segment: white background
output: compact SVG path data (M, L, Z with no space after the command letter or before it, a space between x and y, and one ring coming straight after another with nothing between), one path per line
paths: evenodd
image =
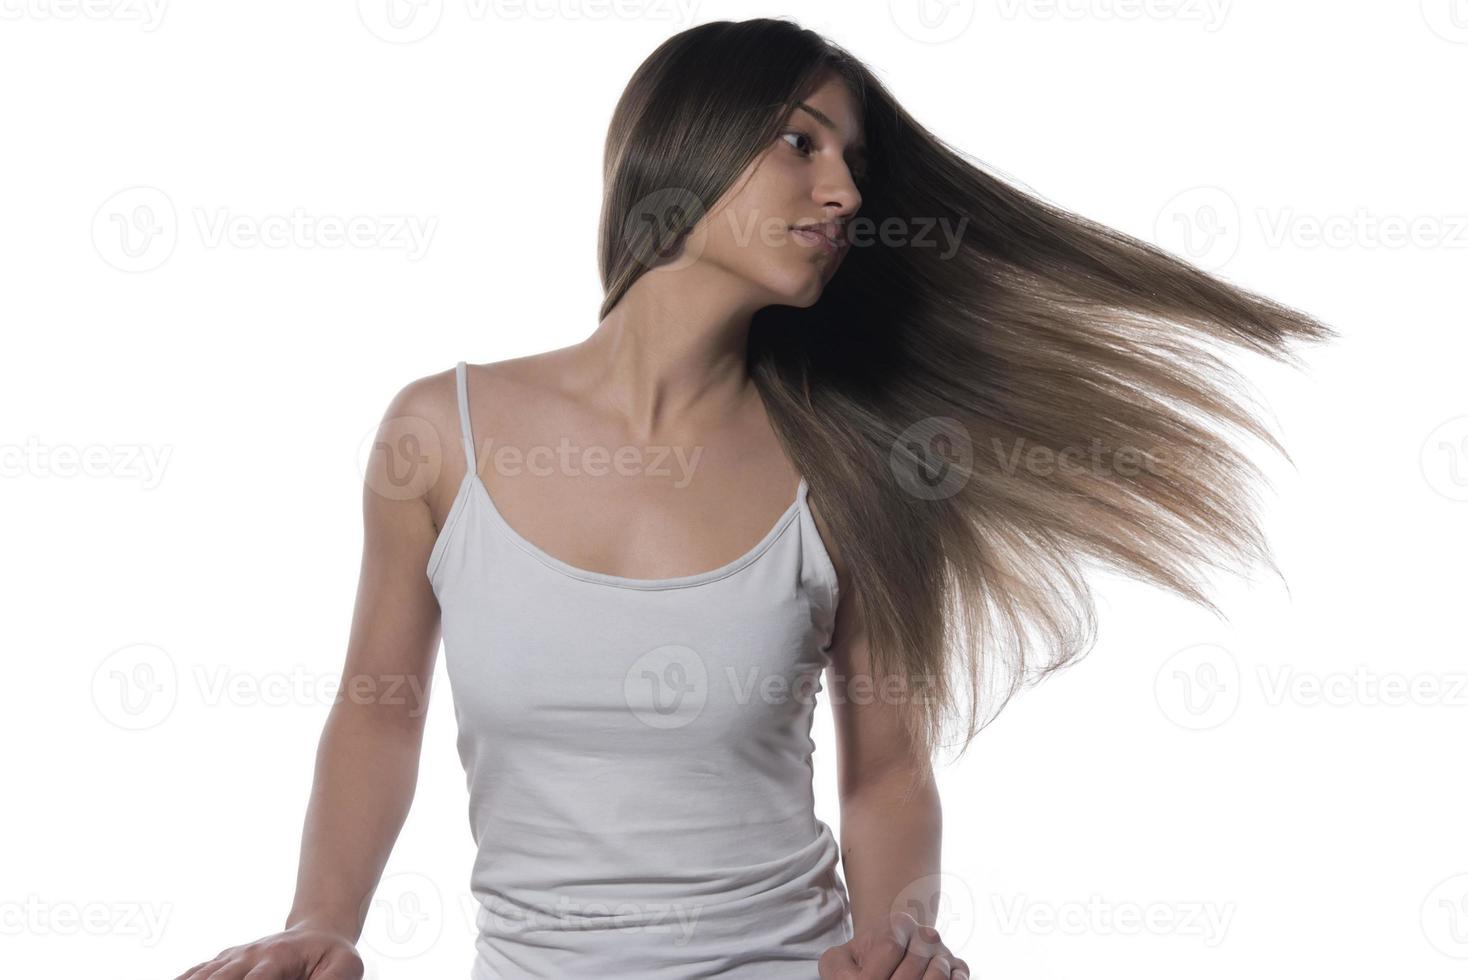
M1047 198L1165 246L1238 282L1319 315L1346 335L1298 372L1256 364L1251 375L1294 465L1270 457L1265 519L1289 591L1273 578L1218 584L1226 621L1150 589L1104 580L1101 641L1088 659L1017 698L958 765L943 768L946 939L986 978L1460 977L1468 963L1463 558L1468 539L1468 403L1461 299L1468 239L1461 98L1468 76L1468 3L1101 0L755 5L428 2L395 28L381 3L163 3L3 0L0 45L5 356L0 361L5 698L5 806L0 811L0 974L155 980L284 924L315 747L344 650L359 561L361 454L389 398L413 377L574 343L596 326L595 240L604 129L629 73L665 37L698 21L782 13L827 34L869 62L916 117L953 144ZM371 978L463 977L472 958L467 805L441 657L418 792L361 944ZM330 248L299 232L265 244L256 238L299 212L306 224L363 217L365 240ZM828 704L816 728L820 816L837 827ZM162 234L124 239L116 221L150 216Z

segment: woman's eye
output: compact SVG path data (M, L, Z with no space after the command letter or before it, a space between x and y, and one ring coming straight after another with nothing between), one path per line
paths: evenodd
M791 131L781 134L781 138L793 136L798 138L803 141L808 145L810 143L810 139L806 134L795 131ZM801 148L797 147L795 148L798 150Z
M781 134L781 138L794 137L801 142L801 146L791 142L791 146L803 155L808 155L811 151L812 140L807 134L797 131L788 131ZM850 171L853 181L860 184L865 184L869 176L868 167L864 164Z

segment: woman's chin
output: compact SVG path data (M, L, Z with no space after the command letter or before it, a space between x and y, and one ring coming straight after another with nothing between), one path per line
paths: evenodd
M804 308L814 305L820 298L826 285L826 280L819 268L811 265L806 274L793 276L783 281L773 290L777 296L782 297L777 301L783 305Z

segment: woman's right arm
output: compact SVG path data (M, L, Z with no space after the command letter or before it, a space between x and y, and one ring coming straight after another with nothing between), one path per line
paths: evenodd
M424 571L437 534L427 501L457 438L444 416L443 375L412 382L395 397L379 427L365 477L362 498L364 537L357 592L339 694L328 714L317 749L313 784L305 818L294 900L283 931L226 951L185 971L175 980L206 980L210 977L257 980L360 980L365 970L355 950L372 896L408 812L414 793L430 683L440 637L439 607Z

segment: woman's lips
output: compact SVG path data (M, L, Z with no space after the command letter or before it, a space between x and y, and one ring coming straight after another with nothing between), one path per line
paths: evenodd
M827 254L833 255L840 251L840 247L828 237L818 231L800 228L792 228L791 233L796 240L806 244L819 247Z

